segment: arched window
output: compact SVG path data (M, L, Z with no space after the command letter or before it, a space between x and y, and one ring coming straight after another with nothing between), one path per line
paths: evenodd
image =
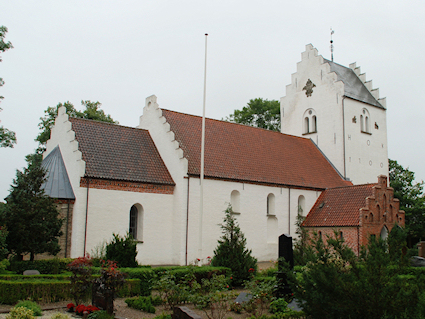
M374 217L372 213L370 215L370 222L373 222L373 217Z
M134 239L141 241L143 237L143 209L141 205L140 204L136 204L131 207L129 217L129 234L133 236Z
M305 117L304 122L304 133L310 133L309 122L309 118L307 117Z
M239 214L240 214L240 195L239 191L235 190L231 192L231 198L230 202L232 207L233 212Z
M298 198L298 213L303 216L305 216L305 197L302 195L301 194Z
M303 117L303 134L317 133L317 118L315 110L310 108L305 111Z
M388 236L388 230L386 226L384 226L381 231L380 235L381 239L386 240Z
M361 132L371 134L370 125L370 115L368 110L364 108L362 111L362 114L360 115L361 131Z
M267 215L275 215L275 195L270 193L267 197Z

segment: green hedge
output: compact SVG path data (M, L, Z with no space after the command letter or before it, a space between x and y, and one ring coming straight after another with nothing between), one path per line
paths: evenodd
M21 300L25 300L29 299L38 302L47 303L73 299L70 293L70 281L63 280L35 281L0 280L0 304L13 304ZM127 279L123 287L116 293L120 297L129 297L137 295L140 295L141 289L141 281L138 279Z
M70 276L61 274L57 275L44 275L46 274L40 275L16 275L4 274L0 274L0 280L22 281L27 281L48 280L59 280L57 281L63 280L67 280L69 281Z
M54 258L52 259L39 260L29 261L11 261L8 270L15 272L22 275L25 270L38 270L42 274L60 274L64 272L68 271L67 265L74 260L70 258Z

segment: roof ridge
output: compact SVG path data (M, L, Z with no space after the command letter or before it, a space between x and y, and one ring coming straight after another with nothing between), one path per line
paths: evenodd
M86 121L96 123L102 125L111 125L118 126L124 128L140 130L147 131L146 129L124 125L117 123L112 123L98 120L88 119L76 117L69 117L69 119Z
M250 125L238 123L222 120L211 118L206 117L206 120L209 120L224 123L242 126L242 127L246 127L252 129L256 129L261 130L267 132L271 132L276 133L278 134L292 137L297 138L308 141L310 138L303 137L285 133L278 131L269 130L264 128L252 126ZM185 115L202 119L202 116L181 112L174 111L168 109L160 108L161 110L178 114Z
M352 188L357 187L355 188L359 187L370 186L375 186L379 184L377 183L366 183L364 184L348 185L344 186L340 186L336 187L328 188L325 190L330 190L334 189L345 188L349 187Z

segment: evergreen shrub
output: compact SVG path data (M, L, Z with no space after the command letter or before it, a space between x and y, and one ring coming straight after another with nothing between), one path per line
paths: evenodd
M118 267L137 267L138 265L136 260L137 252L136 242L131 235L127 232L126 237L121 237L117 234L113 234L113 238L111 242L106 245L106 258L117 263Z
M133 298L129 298L125 300L126 304L130 307L139 310L150 313L155 313L156 310L155 307L163 303L160 297L153 298L150 296L141 296L139 297Z
M257 259L252 256L252 251L246 248L246 240L233 214L232 207L229 205L225 212L225 215L223 223L221 227L223 235L218 241L218 245L214 252L214 256L211 262L211 266L219 266L231 268L233 280L232 284L236 286L241 286L245 280L249 280L251 276L257 270Z

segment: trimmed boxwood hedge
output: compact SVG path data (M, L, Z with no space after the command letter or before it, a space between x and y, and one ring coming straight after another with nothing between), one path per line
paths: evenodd
M25 300L29 299L38 302L48 303L66 300L72 300L72 297L70 293L70 281L66 280L46 280L36 280L32 281L28 280L24 280L20 281L16 280L0 280L0 303L7 304L13 304L21 300ZM137 295L140 295L141 289L141 281L138 279L127 279L122 288L118 291L117 295L120 297L129 297Z
M29 261L11 261L8 270L15 272L22 275L25 270L38 270L42 274L60 274L68 271L67 265L74 260L70 258L54 258L52 259L39 260Z

